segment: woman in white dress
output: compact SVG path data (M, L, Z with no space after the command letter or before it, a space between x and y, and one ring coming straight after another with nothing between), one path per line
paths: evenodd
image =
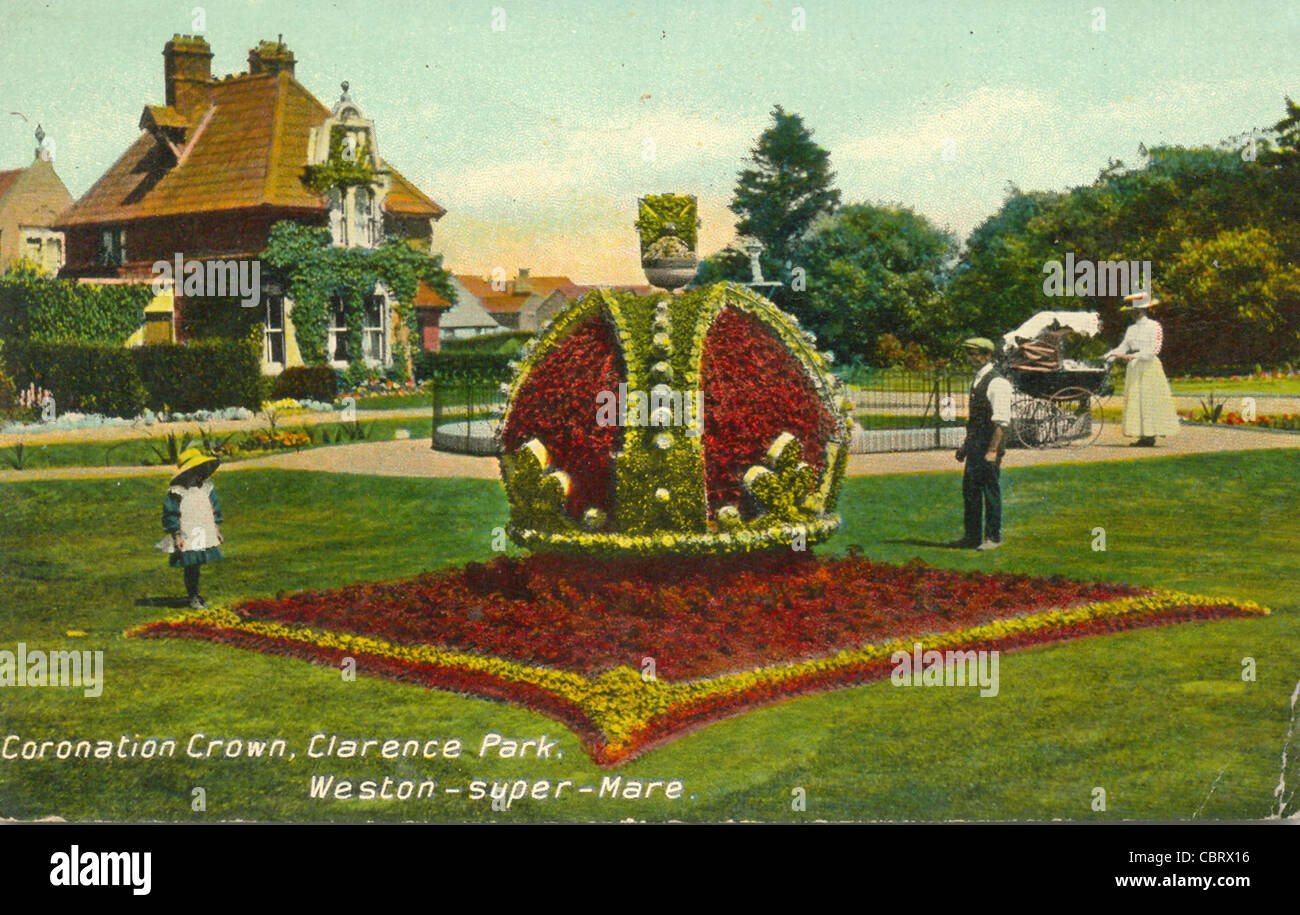
M1157 436L1172 436L1178 434L1179 422L1170 387L1158 357L1163 341L1161 325L1148 315L1149 308L1160 303L1147 293L1137 293L1124 298L1130 303L1121 310L1134 313L1134 318L1118 347L1107 353L1108 357L1128 360L1125 382L1123 429L1124 435L1137 438L1133 446L1155 446Z

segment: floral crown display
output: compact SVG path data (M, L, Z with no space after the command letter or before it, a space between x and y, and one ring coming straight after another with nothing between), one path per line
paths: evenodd
M502 472L511 512L510 537L528 548L629 556L694 555L796 547L824 540L838 528L840 518L833 513L848 452L848 418L840 382L828 372L829 356L815 350L815 338L768 300L736 284L722 283L676 296L593 291L556 316L521 353L499 430Z

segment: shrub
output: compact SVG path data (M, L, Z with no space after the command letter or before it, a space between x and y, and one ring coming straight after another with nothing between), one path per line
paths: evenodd
M89 343L122 344L144 321L143 311L153 295L149 284L102 285L79 284L69 279L54 279L27 262L21 262L0 277L0 336L46 341L76 341Z
M444 340L441 345L441 353L449 353L489 352L512 354L516 352L535 335L528 331L505 331L465 338Z
M0 419L6 419L14 415L17 409L17 390L5 368L3 346L0 344Z
M145 391L130 350L121 347L82 343L52 343L28 340L8 340L4 346L4 355L17 387L25 388L30 384L49 390L59 413L74 412L93 413L130 418L139 414L145 405Z
M337 396L337 377L333 368L324 365L307 367L303 366L286 368L274 381L272 392L272 399L292 398L296 400L306 399L328 403L332 402Z
M442 352L438 353L420 352L415 359L416 378L420 381L429 379L442 380L467 380L504 381L510 377L512 356L506 354L488 353L456 353Z
M218 339L180 344L157 344L126 351L132 353L146 392L146 405L153 410L167 409L176 412L191 412L202 409L216 409L239 406L255 411L261 408L262 382L260 359L254 344L247 340Z

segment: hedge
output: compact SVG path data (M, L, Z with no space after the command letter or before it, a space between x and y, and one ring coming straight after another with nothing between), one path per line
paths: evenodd
M241 407L256 411L261 407L262 389L260 356L256 344L248 340L210 340L179 344L157 344L131 349L146 395L146 406L153 410L165 409L175 412Z
M272 399L292 398L298 400L309 399L326 403L330 403L336 398L338 390L337 374L334 369L328 366L297 366L287 368L276 377L272 391Z
M28 340L7 340L3 348L5 363L17 388L22 391L32 384L51 392L57 413L76 412L93 413L130 418L139 415L145 404L145 391L130 350L122 347L82 343L51 343Z
M511 376L510 362L515 358L512 354L441 352L420 352L414 356L414 367L417 380L457 380L470 379L505 381Z
M257 411L261 404L260 358L253 344L247 341L208 341L189 344L161 344L132 348L80 343L51 343L28 340L7 340L3 347L5 365L20 391L32 383L51 392L58 413L79 412L133 418L146 408L181 412L239 406Z
M154 295L149 284L104 285L79 283L68 279L57 279L43 274L30 264L20 262L0 277L0 337L46 341L70 341L120 345L143 324L145 307Z
M441 344L441 353L470 353L474 352L503 353L514 354L529 340L535 336L531 331L505 331L465 338L452 338L444 339Z

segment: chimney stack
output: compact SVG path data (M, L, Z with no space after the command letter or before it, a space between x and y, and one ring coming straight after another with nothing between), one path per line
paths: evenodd
M262 40L254 49L250 49L248 59L249 73L254 75L264 73L277 74L283 70L293 77L296 61L293 53L284 43L280 34L276 41Z
M206 40L201 37L177 34L164 46L166 104L183 114L188 114L206 109L210 102L211 62L213 55Z

